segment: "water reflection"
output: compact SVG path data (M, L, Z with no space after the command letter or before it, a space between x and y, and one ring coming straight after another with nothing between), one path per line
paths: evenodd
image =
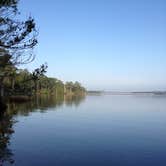
M15 122L12 114L10 114L7 110L7 112L2 115L1 114L0 121L0 166L4 165L2 164L6 162L13 164L14 163L12 150L8 147L10 144L10 139L13 132L14 134L13 125Z
M64 104L70 106L75 106L77 107L85 98L85 96L58 96L58 97L47 95L44 95L40 96L36 96L32 101L23 103L9 103L8 106L8 111L12 112L12 114L22 115L27 116L29 115L29 113L37 111L44 112L48 110L49 109L54 108L54 110L59 107L63 106Z
M79 106L79 105L85 98L85 96L58 96L58 97L47 95L41 95L43 96L38 96L34 97L32 101L23 103L19 103L11 102L13 103L8 103L8 108L6 112L2 115L0 117L0 166L2 166L6 163L11 165L14 164L14 155L12 151L12 149L10 149L10 139L12 135L14 132L13 125L16 123L15 118L18 115L24 116L28 116L30 112L36 112L38 111L43 113L44 112L45 112L51 108L54 108L54 110L64 105L71 106Z
M73 106L73 105L77 107L79 106L81 102L85 99L85 96L76 96L68 95L70 96L65 96L64 99L66 105L69 106Z

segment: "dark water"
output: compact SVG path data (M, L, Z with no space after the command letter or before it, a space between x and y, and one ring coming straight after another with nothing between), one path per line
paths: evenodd
M69 98L64 99L63 97L57 99L48 96L39 98L33 102L22 104L10 103L8 111L1 119L0 124L0 157L1 165L8 166L12 165L17 166L99 166L166 166L166 97L158 96L111 96L107 95L105 96L93 96Z

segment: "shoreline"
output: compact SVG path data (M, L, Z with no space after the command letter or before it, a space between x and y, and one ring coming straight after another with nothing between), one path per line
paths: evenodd
M114 91L89 91L88 94L90 95L94 95L92 94L97 95L95 94L100 95L151 95L160 96L164 96L166 95L166 91L138 91L128 92Z

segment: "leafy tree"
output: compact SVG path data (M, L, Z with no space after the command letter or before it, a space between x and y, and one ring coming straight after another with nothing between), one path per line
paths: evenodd
M69 94L75 94L84 93L86 91L84 87L82 87L82 85L80 83L76 81L75 83L71 82L66 82L65 87L66 89L66 93Z
M72 93L73 83L74 82L66 82L65 86L66 88L67 93L71 93L70 94Z
M34 19L30 17L26 20L24 21L20 21L15 18L19 14L17 9L17 5L18 1L16 0L1 0L0 3L0 49L5 51L6 52L10 55L10 59L14 65L17 64L22 64L31 62L34 58L35 57L32 51L32 50L37 43L37 33L35 24ZM1 54L0 56L5 56Z
M42 64L39 68L35 69L32 73L32 80L34 81L35 87L35 92L37 92L38 88L38 82L39 78L45 74L46 72L46 70L48 66L46 64Z
M26 20L24 21L20 21L16 19L17 15L19 14L17 8L17 6L18 0L1 0L0 3L0 84L1 98L4 94L4 87L3 82L5 78L5 77L10 76L11 78L12 74L9 72L14 72L10 70L6 70L10 65L13 66L20 64L30 63L30 62L34 60L35 56L33 52L33 48L37 43L37 33L35 24L34 19L30 17Z

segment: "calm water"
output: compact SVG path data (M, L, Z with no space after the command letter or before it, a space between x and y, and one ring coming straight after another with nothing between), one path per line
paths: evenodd
M166 97L152 96L112 96L107 95L103 96L91 96L75 98L68 98L64 100L63 97L56 99L52 97L45 97L39 98L33 102L24 104L10 104L9 109L0 122L0 155L1 165L6 166L14 165L15 166L99 166L154 166L166 166Z

